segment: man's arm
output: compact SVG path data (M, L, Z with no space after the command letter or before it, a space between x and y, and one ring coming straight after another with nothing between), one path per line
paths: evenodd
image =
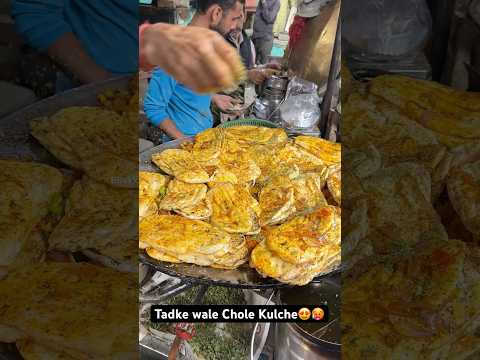
M83 84L90 83L97 81L105 80L112 77L112 74L96 63L87 53L82 45L78 40L73 33L69 32L60 36L47 50L48 55L58 64L75 77L79 81Z
M107 71L93 61L84 48L72 32L71 27L65 19L63 14L64 0L13 0L12 5L12 14L15 20L17 31L24 36L30 45L38 50L45 51L61 66L71 73L82 83L87 83L104 79L111 76Z
M141 25L139 29L139 61L142 69L148 70L154 66L159 66L179 82L200 93L210 93L232 87L239 79L239 70L243 69L242 62L237 50L233 47L217 32L207 29L191 26L184 26L160 23Z
M184 138L185 136L182 132L178 130L175 124L171 119L167 118L166 118L157 126L171 138L174 139Z
M149 84L144 100L144 110L146 115L150 122L162 129L167 135L175 139L180 138L185 136L182 132L178 130L174 122L169 117L167 111L168 105L176 84L175 80L174 80L161 69L154 70L154 72Z

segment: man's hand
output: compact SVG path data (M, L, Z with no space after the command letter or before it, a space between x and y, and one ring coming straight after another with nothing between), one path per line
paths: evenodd
M216 32L203 28L190 26L186 27L161 23L148 26L143 34L140 51L146 58L149 63L160 67L181 83L198 92L207 92L232 86L235 82L239 67L242 63L236 49L229 44Z
M176 139L184 138L185 136L176 126L174 122L170 119L168 118L166 119L160 123L159 128L164 132L171 138L175 140Z
M247 71L248 79L255 83L255 84L260 85L268 78L277 73L277 70L273 69L262 68L260 69L252 69Z
M271 62L273 63L267 63L264 67L268 69L281 70L282 68L281 64L275 63Z
M229 96L225 95L215 94L217 95L213 95L212 100L215 105L222 111L231 113L235 111L233 109L236 104L238 104L242 102Z

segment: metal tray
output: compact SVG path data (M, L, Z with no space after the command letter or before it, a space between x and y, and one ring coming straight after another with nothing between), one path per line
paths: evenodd
M245 264L234 270L227 270L182 263L178 264L165 262L154 259L147 255L146 252L141 250L139 254L139 261L152 267L159 271L168 275L180 278L188 282L211 285L251 289L290 287L294 285L285 284L271 278L264 278L254 269ZM186 141L193 141L193 137L184 139L176 140L152 148L140 154L139 159L139 170L150 172L163 172L150 161L153 154L162 152L167 149L179 148L182 143ZM340 268L336 268L319 275L312 282L320 282L325 276L330 276L334 273L340 272Z
M0 119L0 158L7 159L27 160L34 161L51 163L55 161L45 148L42 147L30 134L30 129L29 124L31 120L41 117L50 116L62 109L73 106L95 106L99 105L97 98L98 95L109 90L124 90L128 88L129 82L132 76L122 76L100 82L79 87L45 99L28 106L21 110Z

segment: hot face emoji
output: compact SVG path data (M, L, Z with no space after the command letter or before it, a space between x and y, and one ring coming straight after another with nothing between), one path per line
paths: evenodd
M302 308L298 311L299 317L302 320L307 320L309 319L311 315L311 311L307 308Z
M318 307L316 308L314 308L312 312L312 318L315 320L319 321L323 319L325 315L323 309L322 309Z

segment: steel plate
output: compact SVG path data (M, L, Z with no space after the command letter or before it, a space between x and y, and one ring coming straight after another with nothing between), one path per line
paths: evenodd
M165 262L154 259L147 255L144 250L140 250L139 259L142 263L146 264L165 274L183 279L190 282L211 285L251 289L270 288L291 287L294 285L285 284L271 278L264 278L254 269L245 264L236 269L232 270L219 269L191 264L182 263L178 264ZM150 149L140 154L139 159L139 167L140 171L155 172L163 172L150 161L153 154L161 152L167 149L179 148L182 143L186 141L193 141L193 137L169 142ZM335 268L319 275L312 281L313 283L321 281L325 276L330 276L334 273L340 272L340 268Z

